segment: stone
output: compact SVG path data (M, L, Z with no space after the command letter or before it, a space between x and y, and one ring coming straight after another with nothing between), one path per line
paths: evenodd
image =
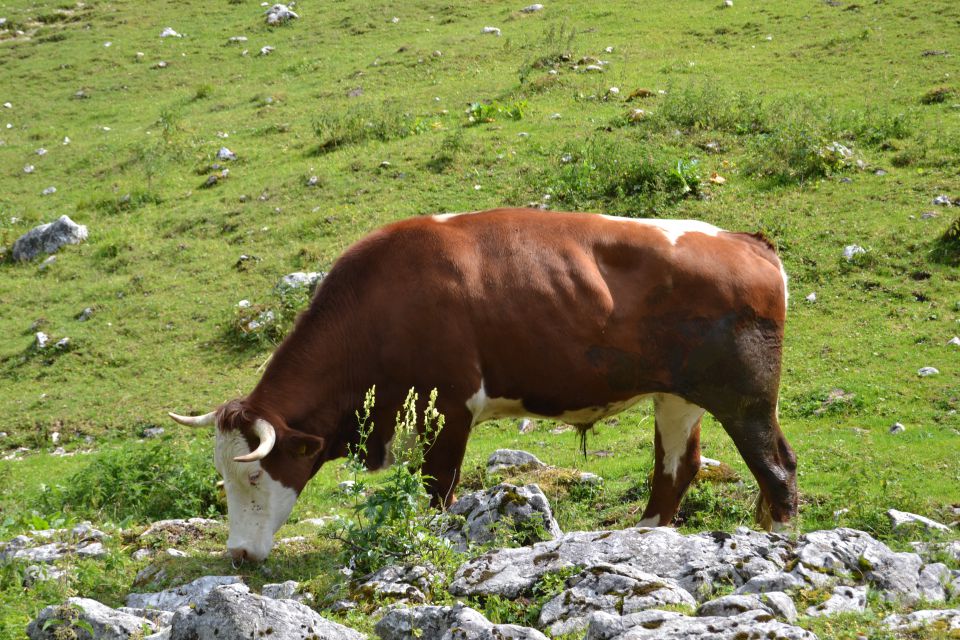
M236 154L226 147L222 147L218 150L217 157L219 160L228 161L233 161L237 159Z
M921 377L927 377L940 374L938 369L934 367L922 367L922 368L918 370L917 375Z
M931 531L940 531L949 532L952 530L948 526L924 516L907 512L899 511L895 509L889 509L886 514L890 519L892 527L894 531L899 531L912 529L918 527Z
M261 56L266 56L270 54L274 51L275 51L275 47L268 45L266 45L260 49L259 54Z
M444 578L428 567L416 565L392 565L383 568L376 572L368 579L357 587L355 591L358 595L368 599L386 597L401 600L410 603L426 603L426 594L430 594L434 589L435 584Z
M156 627L160 628L169 627L175 614L169 611L151 609L124 607L117 608L118 611L146 619L153 623Z
M651 610L620 617L605 613L596 613L591 615L585 640L741 640L747 638L762 638L770 640L816 640L817 636L806 630L774 620L772 615L765 611L751 611L728 617L693 617L667 611Z
M811 292L808 296L806 296L805 300L812 303L813 301L814 303L817 299L817 295L815 292Z
M533 13L541 11L544 9L544 5L538 3L536 4L532 4L520 9L520 12L525 13Z
M84 598L71 597L62 605L52 605L44 608L34 620L27 626L27 636L32 640L57 640L68 637L83 638L91 637L84 627L88 626L93 629L92 637L97 640L126 640L139 634L145 629L152 633L155 629L155 624L148 619L115 610L95 600ZM75 631L72 635L63 634L65 628ZM82 627L75 624L80 621L84 622Z
M305 605L289 599L275 600L251 593L247 587L239 583L216 587L193 609L185 607L176 611L171 625L170 640L221 640L225 638L248 638L271 637L279 639L302 640L309 638L322 638L326 640L364 640L366 635L326 619Z
M960 336L954 336L954 337L950 339L947 343L948 345L960 347Z
M463 517L463 527L456 527L444 534L457 548L466 549L469 543L483 544L495 539L499 531L503 531L505 527L518 533L522 531L526 538L544 536L551 539L563 534L552 515L552 511L546 497L537 485L529 484L522 487L506 483L502 483L490 489L464 495L447 510L450 515Z
M149 427L143 430L143 438L153 439L157 438L163 435L165 431L163 427Z
M900 599L908 603L914 602L919 595L918 586L922 561L916 553L894 552L865 532L847 528L811 532L801 536L797 545L796 553L801 565L812 570L809 574L828 575L839 577L850 575L861 575L869 582L882 591L884 598L891 600Z
M389 611L373 628L381 640L408 640L412 638L423 640L547 640L546 636L534 629L510 624L494 624L477 611L462 604L454 606L427 606L412 608L400 608Z
M306 604L310 604L314 601L314 597L311 593L302 591L298 582L294 580L289 580L282 583L278 583L264 584L261 590L261 594L265 597L273 599L285 599L292 600Z
M184 585L154 593L129 593L126 599L126 607L158 609L172 612L183 606L193 606L203 601L215 588L227 585L241 584L241 578L237 576L204 576Z
M640 571L626 564L615 565L600 564L590 567L567 581L568 588L543 605L539 619L539 626L546 629L553 635L571 634L586 629L589 614L596 611L604 611L624 615L667 605L684 605L692 607L696 605L696 600L673 580Z
M583 70L586 72L597 72L602 73L604 70L602 66L594 64L584 66Z
M134 561L140 561L148 559L154 555L154 551L151 549L147 549L143 548L135 551L131 556Z
M24 570L22 578L22 582L25 587L29 587L39 582L54 581L65 577L67 572L52 565L46 564L39 565L35 564L27 566Z
M48 344L50 339L48 335L44 332L40 331L35 334L35 342L37 349L44 349Z
M761 594L732 594L711 600L701 605L698 609L696 615L701 616L719 616L726 617L738 615L745 612L758 610L765 611L777 617L782 618L789 622L795 621L797 617L797 611L792 599L786 594L782 592L769 592Z
M953 203L950 197L946 195L942 194L935 197L932 201L932 205L943 206L951 206Z
M178 544L182 542L189 542L199 538L208 537L216 531L222 524L216 520L201 518L191 518L189 519L177 519L163 520L152 523L144 532L139 535L139 540L146 540L153 537L158 537L168 544Z
M167 27L163 29L160 35L161 38L173 37L180 38L183 36L171 27Z
M894 614L884 619L883 625L891 630L902 633L921 631L935 625L942 632L953 632L960 631L960 608L932 610L921 610L906 614Z
M57 221L40 225L32 229L18 239L14 244L12 254L14 260L22 261L31 260L42 253L52 254L66 244L78 244L88 237L87 226L75 224L68 216L63 215Z
M523 419L520 424L518 429L519 433L524 434L530 433L535 430L536 424L532 420L528 419Z
M845 247L843 251L843 257L848 261L852 261L855 256L858 255L865 254L866 250L858 245L854 244Z
M282 277L275 287L278 292L282 292L303 287L313 290L326 276L326 272L293 272Z
M777 534L756 532L740 527L735 533L715 532L684 536L671 527L631 528L620 530L567 533L551 541L540 542L527 547L491 551L460 566L449 589L455 595L501 595L511 599L528 592L544 574L574 567L584 568L599 564L629 564L642 571L673 580L699 600L708 598L713 592L715 582L727 582L739 587L758 575L780 573L792 556L792 545L788 539ZM786 587L778 583L772 590L781 591ZM805 585L805 580L792 577L792 581Z
M489 26L484 26L480 33L487 34L491 34L497 36L501 36L501 32L500 28Z
M733 7L733 0L724 0L723 7L725 8L729 8Z
M923 600L930 602L941 602L947 599L949 595L947 585L950 585L955 574L943 563L932 563L924 566L920 573L919 586L920 595ZM960 577L960 571L956 573Z
M245 36L233 36L228 39L228 43L238 44L247 42L248 38Z
M831 597L821 604L807 608L806 615L813 617L818 617L834 615L840 613L862 613L866 607L866 600L867 586L858 587L838 586L833 589Z
M502 449L498 449L489 456L487 463L486 470L488 474L498 473L503 471L516 472L547 468L547 465L541 461L534 455L528 452L520 450Z
M24 170L23 168L24 173L29 174L33 173L35 169L34 165L29 164L24 166Z
M311 175L307 181L307 186L313 187L318 185L319 183L319 177L315 175Z
M266 11L266 21L268 25L276 25L283 24L291 20L298 19L300 16L284 4L275 4Z

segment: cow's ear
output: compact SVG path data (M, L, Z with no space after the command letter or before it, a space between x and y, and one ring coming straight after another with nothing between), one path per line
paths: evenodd
M284 441L284 447L298 457L314 457L324 450L326 442L324 438L299 431L290 429Z

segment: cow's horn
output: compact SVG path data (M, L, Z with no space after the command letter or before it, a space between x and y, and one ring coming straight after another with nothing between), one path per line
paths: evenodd
M172 412L167 413L174 421L187 426L208 426L216 423L216 411L204 415L192 417L179 415Z
M234 461L239 462L249 462L262 459L270 453L276 441L276 432L274 427L268 421L261 419L257 419L253 425L254 433L258 436L260 443L257 449L246 455L234 457Z

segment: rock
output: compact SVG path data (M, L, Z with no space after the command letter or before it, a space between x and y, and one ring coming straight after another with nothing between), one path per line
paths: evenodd
M714 591L714 582L727 582L739 587L758 575L780 572L792 556L792 545L787 539L776 534L760 533L741 527L733 534L721 532L704 533L685 536L670 527L632 528L622 530L567 533L552 541L540 542L528 547L491 551L460 566L449 589L455 595L481 595L498 594L512 599L529 591L544 574L572 567L584 568L599 564L628 564L644 572L675 580L684 589L699 599L706 599ZM805 580L790 576L794 582L805 586ZM781 591L786 588L781 581L772 590Z
M87 226L77 224L64 214L58 220L35 227L19 238L14 244L12 252L14 260L22 261L31 260L41 253L51 254L66 244L78 244L87 238Z
M519 433L524 434L530 433L535 430L536 424L532 420L528 419L523 419L520 424L518 429Z
M589 472L581 472L577 480L578 484L589 486L602 486L604 483L604 479L599 475Z
M918 376L922 377L926 377L936 375L940 373L938 369L934 367L928 367L923 367L917 371Z
M894 552L865 532L847 528L811 532L800 537L796 551L797 557L805 568L814 570L810 574L831 575L862 575L865 579L884 592L883 596L888 600L901 599L908 603L915 601L918 596L919 573L922 563L918 554Z
M307 287L312 290L325 278L326 272L293 272L282 277L275 287L278 292L282 292L303 287Z
M520 12L525 13L533 13L541 11L545 8L543 4L532 4L520 9Z
M140 561L148 559L154 555L154 551L151 549L146 549L142 548L135 551L131 556L134 561Z
M319 183L319 177L315 175L311 175L307 181L307 186L313 187L318 185Z
M950 197L946 195L942 194L935 197L932 202L933 205L942 206L951 206L953 203Z
M228 43L236 44L248 42L248 38L245 36L233 36L228 39Z
M508 624L493 624L474 609L461 605L454 606L428 606L390 611L373 627L381 640L408 640L412 638L423 640L546 640L546 636L534 629Z
M604 70L602 66L594 64L584 66L583 70L586 72L598 72L602 73Z
M585 640L743 640L747 638L762 638L772 640L817 640L814 634L801 628L775 621L767 611L752 611L728 617L693 617L666 611L651 610L620 617L604 613L596 613L591 615Z
M29 587L38 582L42 582L58 580L66 576L67 572L52 565L46 564L38 565L30 565L24 569L22 580L23 586Z
M500 28L489 26L485 26L481 31L481 33L486 34L492 34L497 36L501 36L501 32Z
M922 631L934 626L943 632L954 632L960 630L960 608L953 609L933 610L920 610L905 615L895 614L888 617L883 621L884 626L894 631L902 633Z
M301 591L299 582L293 580L289 580L281 583L264 584L261 590L261 594L265 597L273 599L285 599L292 600L306 604L310 604L314 601L314 597L311 593Z
M817 299L817 295L815 292L811 292L808 296L806 296L805 300L812 303L813 301L814 303Z
M903 432L906 430L904 424L896 422L889 428L888 432L891 434L898 434Z
M852 261L856 255L865 254L866 250L858 245L853 244L845 247L843 251L843 257L848 261Z
M163 435L165 431L163 427L149 427L143 430L143 438L153 439L158 438Z
M183 36L171 27L167 27L163 29L160 35L161 38L173 37L180 38Z
M692 607L697 603L693 597L673 580L640 571L626 564L615 565L599 564L589 568L567 581L568 588L542 606L539 619L539 626L547 629L553 635L571 634L586 629L589 614L596 611L602 611L624 615L667 605L686 605Z
M948 345L960 347L960 336L954 336L954 337L950 339L947 343Z
M924 220L931 219L939 217L938 213L934 211L927 211L920 214L920 218Z
M723 7L725 8L729 8L733 7L733 0L724 0Z
M363 640L366 636L354 630L326 619L305 605L288 599L275 600L250 593L248 588L241 584L231 584L213 589L195 608L181 608L174 614L169 640L221 640L227 638L248 638L271 637L279 639L304 640L308 638L322 638L326 640Z
M29 174L33 173L35 169L34 165L29 164L24 166L24 170L23 168L24 173Z
M912 529L916 527L920 527L930 531L938 531L951 532L950 527L941 523L921 515L891 509L887 511L887 516L890 518L892 527L894 531L901 531L905 529Z
M760 594L727 595L707 602L699 607L696 616L719 616L726 617L738 615L745 612L757 610L765 611L777 617L793 622L797 617L797 611L792 599L786 594L782 592L769 592Z
M926 601L931 602L941 602L947 599L949 595L946 585L950 585L954 576L960 577L960 572L952 572L944 563L934 563L924 566L920 573L919 588L921 597Z
M217 157L219 160L228 161L232 161L237 159L236 154L226 147L222 147L218 150Z
M188 519L177 519L163 520L152 523L138 538L142 541L147 540L152 537L159 537L167 544L179 544L184 542L188 543L196 539L210 536L215 530L220 528L221 523L216 520L201 518L192 518Z
M49 336L44 332L40 331L35 334L35 342L37 349L44 349L49 342Z
M814 617L830 616L840 613L860 613L864 611L866 606L866 597L867 587L836 586L833 590L831 597L826 601L818 605L809 607L806 611L806 615Z
M117 611L146 619L153 623L158 628L170 627L174 614L173 612L153 609L136 608L126 607L118 607ZM135 638L138 636L132 636Z
M270 54L274 51L275 51L275 47L268 45L263 47L262 47L259 52L260 57L261 56L266 56Z
M126 607L159 609L172 612L183 606L193 606L203 601L215 588L227 585L241 584L241 578L237 576L204 576L184 585L154 593L129 593L126 599Z
M274 4L271 8L266 11L266 21L268 25L277 25L282 24L294 19L298 19L300 16L284 4Z
M63 638L91 638L88 628L93 630L92 637L98 640L127 640L142 633L145 629L152 633L155 629L155 624L146 618L115 610L95 600L84 598L71 597L62 605L52 605L44 608L34 620L27 626L27 636L32 640L59 640ZM65 630L73 630L72 634L64 633Z
M532 454L522 450L498 449L488 457L486 470L488 474L498 473L503 471L516 472L547 468L545 464Z
M462 527L455 528L445 534L458 548L465 549L470 542L482 544L494 540L498 532L507 527L515 532L523 532L524 537L546 536L548 540L562 534L544 494L536 484L530 484L520 487L505 482L488 490L475 492L462 497L449 508L448 513L453 516L461 516L464 520Z
M398 566L394 565L383 568L376 572L367 580L356 588L356 594L368 599L383 597L398 599L411 603L422 603L426 601L426 595L433 591L435 583L444 578L428 567L413 565Z

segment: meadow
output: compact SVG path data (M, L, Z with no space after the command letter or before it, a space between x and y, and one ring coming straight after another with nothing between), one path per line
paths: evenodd
M295 5L300 19L268 27L260 3L249 0L178 2L0 0L0 208L0 484L0 542L28 530L89 520L114 532L107 561L81 561L70 578L22 587L20 567L0 565L0 637L16 638L41 607L78 593L119 605L143 563L130 558L131 536L158 518L222 514L212 461L212 434L172 424L165 412L202 413L250 390L307 296L275 287L285 273L328 270L345 247L379 225L418 215L523 205L641 217L691 218L734 230L762 231L776 244L791 280L780 421L799 458L800 532L850 525L903 549L884 512L891 507L956 523L960 498L960 346L948 343L960 330L960 4L951 0L858 2L809 0L562 3L524 14L522 2L447 3L433 0L381 3L306 0ZM653 410L644 405L597 425L581 455L575 433L547 420L520 434L517 421L488 422L474 431L464 467L468 489L489 485L482 463L496 448L524 448L556 468L595 472L605 479L603 491L575 495L557 476L521 478L542 483L563 530L629 527L641 518L653 462ZM244 568L251 585L297 578L318 593L336 593L338 542L296 522L346 510L338 484L352 475L342 464L327 464L304 492L281 536L308 535L308 541L282 548L261 568ZM707 417L702 452L731 466L735 481L695 485L682 507L677 526L686 532L751 525L756 485L721 426ZM26 263L12 259L12 245L24 232L66 214L90 230L87 241ZM220 554L225 532L171 567L169 581L232 571ZM872 614L806 624L825 637L883 637ZM507 619L520 614L507 603L492 603L486 613ZM68 347L37 347L41 331ZM349 623L364 627L361 611ZM236 159L217 157L224 146Z

